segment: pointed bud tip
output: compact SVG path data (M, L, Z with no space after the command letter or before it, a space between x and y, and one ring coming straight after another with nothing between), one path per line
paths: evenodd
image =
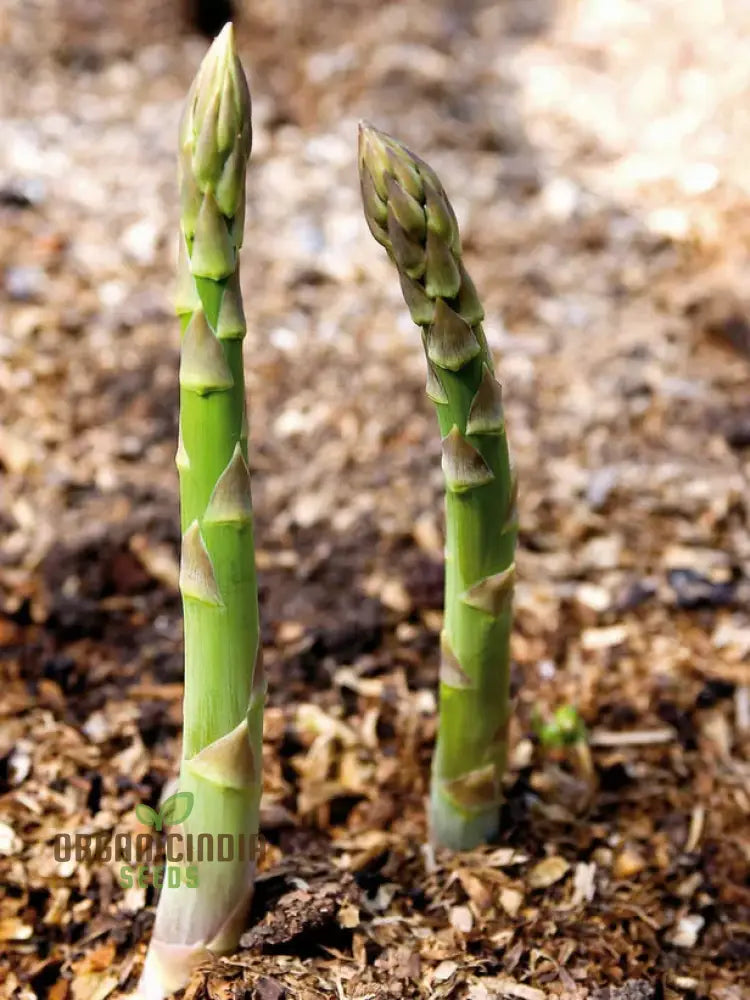
M213 50L214 55L223 59L230 58L236 54L235 45L235 33L233 23L228 21L213 41L209 51Z
M360 120L358 124L359 148L359 157L361 165L366 163L371 172L379 166L381 170L394 174L398 177L400 183L404 186L404 178L399 176L399 168L413 171L422 161L407 146L390 134L377 128L366 120Z
M360 144L365 141L369 133L377 133L378 130L369 122L364 119L360 119L358 123L358 135Z
M251 101L247 80L236 50L234 28L229 21L213 42L203 58L189 93L179 127L182 175L191 175L192 183L201 195L213 190L231 217L236 214L244 185L244 173L252 143L251 116Z
M240 76L241 83L235 96L244 104L249 101L249 94L244 93L247 87L245 75L237 52L236 37L233 24L230 20L215 38L204 58L200 73L204 70L205 85L212 94L220 95L230 81L234 82L236 88ZM249 105L246 110L249 116Z
M200 64L194 85L196 89L196 104L207 104L213 95L220 92L224 75L230 70L237 57L233 25L231 21L226 23L220 33L216 36L206 52Z
M360 167L366 166L372 175L380 175L387 164L387 148L397 143L388 134L376 128L368 122L361 120L358 127L358 147Z
M358 149L360 166L368 160L368 152L378 131L371 124L364 120L360 120L358 124Z

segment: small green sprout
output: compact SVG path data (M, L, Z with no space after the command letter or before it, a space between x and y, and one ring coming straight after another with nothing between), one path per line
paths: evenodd
M545 721L537 711L532 722L535 734L543 747L551 749L559 749L578 745L587 742L587 731L584 723L576 708L571 705L563 705L556 709L550 721Z

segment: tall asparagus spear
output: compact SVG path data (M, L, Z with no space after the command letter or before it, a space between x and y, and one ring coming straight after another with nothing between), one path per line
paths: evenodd
M431 795L431 827L434 840L455 849L470 849L498 831L502 776L506 765L509 704L509 640L517 528L516 481L509 459L500 387L495 378L492 358L481 326L484 314L473 283L464 269L456 217L435 171L396 140L368 125L360 125L359 164L364 211L370 230L395 263L412 320L421 327L427 363L427 394L435 404L442 438L442 464L446 488L445 614L441 645L439 733L433 763Z
M246 168L251 146L250 94L236 53L232 25L227 25L206 54L188 97L179 132L179 169L181 216L177 309L181 321L180 430L176 462L179 474L183 539L180 576L184 613L185 653L184 727L180 790L194 805L182 828L183 844L209 833L215 859L197 862L197 887L164 885L139 991L151 1000L184 986L193 967L209 955L236 947L252 897L259 812L264 684L260 658L252 512L247 455L247 427L242 351L245 324L239 284L238 255L243 235ZM217 860L220 835L232 837L234 861Z

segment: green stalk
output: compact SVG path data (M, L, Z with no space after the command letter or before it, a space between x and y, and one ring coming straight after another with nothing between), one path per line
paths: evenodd
M386 248L398 271L404 296L414 322L421 326L428 371L426 392L435 404L442 440L442 463L446 487L445 619L441 638L440 715L431 786L431 831L437 843L456 849L470 849L498 833L502 778L506 766L509 707L509 650L517 527L516 482L509 457L500 389L481 324L485 315L473 284L463 266L457 221L439 179L428 165L395 140L367 125L360 125L359 166L365 216L374 238Z
M139 989L142 995L154 1000L186 985L192 969L209 955L235 949L252 899L261 789L262 719L265 686L260 658L252 512L247 455L247 430L242 344L246 329L240 292L238 262L244 224L245 176L251 145L250 96L229 23L212 45L191 88L180 127L180 175L181 221L176 309L181 321L180 432L176 459L180 485L182 544L180 579L184 613L185 655L184 735L179 791L194 805L180 827L184 846L202 834L210 835L214 858L195 861L190 885L186 884L189 859L185 856L180 886L165 885L158 905L154 930ZM220 834L233 839L233 860L217 860Z

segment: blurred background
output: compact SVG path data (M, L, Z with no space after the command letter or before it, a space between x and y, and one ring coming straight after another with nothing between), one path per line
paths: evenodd
M468 267L484 299L520 481L521 526L514 681L519 707L513 768L519 814L557 785L536 767L529 719L533 711L572 701L595 733L661 731L638 781L656 780L658 807L602 806L612 864L629 843L637 860L652 855L657 834L679 854L688 836L696 794L701 805L713 886L743 883L747 867L748 748L750 368L750 4L741 0L404 0L237 0L235 14L255 110L242 281L249 325L246 356L264 641L270 679L268 824L354 829L418 823L432 733L442 579L442 485L435 419L423 392L424 361L394 273L363 223L356 174L356 125L363 117L397 136L437 168L459 217ZM104 912L137 913L145 901L66 885L74 916L49 915L60 874L42 848L52 829L118 821L138 801L155 800L177 757L181 703L176 443L178 336L170 304L176 243L175 133L181 102L212 34L230 13L227 3L169 0L2 0L0 16L0 662L3 677L0 783L9 973L24 983L38 938L59 945ZM301 702L361 726L374 696L380 726L363 732L357 768L343 768L335 752L322 770L292 764L308 745L291 722ZM731 918L708 917L702 952L732 964L745 896ZM661 915L662 895L638 861L629 878L651 895L640 901L668 938L681 918ZM628 786L635 761L615 741L597 766ZM659 936L630 963L636 971L655 967ZM147 917L120 940L118 956L143 935ZM400 771L381 767L383 745L394 759L409 750Z

